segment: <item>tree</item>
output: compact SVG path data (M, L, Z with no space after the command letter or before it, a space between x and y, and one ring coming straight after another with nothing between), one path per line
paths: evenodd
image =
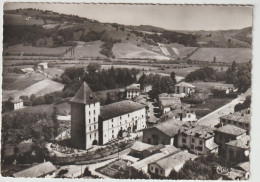
M239 103L235 105L234 110L235 112L240 111L247 108L250 108L251 102L251 96L247 96L245 101L243 103Z
M87 69L89 72L93 72L100 71L101 67L101 65L97 63L90 63L87 67Z
M171 74L171 78L174 84L176 84L176 75L174 71L172 71Z
M213 59L213 63L216 63L216 56L214 56Z

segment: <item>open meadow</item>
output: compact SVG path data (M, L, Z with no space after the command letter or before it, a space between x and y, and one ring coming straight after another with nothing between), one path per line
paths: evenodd
M202 61L213 62L214 57L216 57L216 62L221 62L230 63L234 61L235 61L238 63L244 63L249 62L252 58L252 49L248 48L201 48L197 50L190 58L192 60Z

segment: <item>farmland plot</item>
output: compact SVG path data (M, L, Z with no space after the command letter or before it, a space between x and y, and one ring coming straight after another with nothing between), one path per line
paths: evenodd
M71 47L59 47L53 48L43 47L39 47L25 46L21 44L20 44L8 48L4 50L4 52L9 54L10 55L16 55L33 56L61 56Z
M195 60L202 61L212 62L214 58L215 55L216 59L216 62L231 62L235 61L238 63L243 63L248 62L252 59L251 54L252 56L252 50L249 48L201 48L193 54L190 58L191 60Z

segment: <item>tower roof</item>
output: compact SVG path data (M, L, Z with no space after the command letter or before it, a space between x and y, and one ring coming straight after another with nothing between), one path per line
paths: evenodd
M94 103L99 101L98 97L94 94L87 84L84 82L81 86L80 88L75 95L70 101L71 102L85 104L89 104Z

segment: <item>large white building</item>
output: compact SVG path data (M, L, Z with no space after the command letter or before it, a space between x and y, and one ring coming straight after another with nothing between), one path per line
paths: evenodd
M101 145L106 143L116 138L120 130L126 130L132 132L142 129L146 127L145 105L141 104L131 101L122 101L114 103L104 106L100 106L99 100L91 90L85 82L84 82L74 97L70 100L71 106L71 136L72 142L75 147L80 148L86 149L90 148L94 145L100 144Z
M184 94L188 95L193 93L195 92L195 88L197 88L191 84L184 82L182 82L175 85L175 93L178 94Z
M136 84L134 83L126 87L126 97L127 99L131 99L140 95L140 84Z

